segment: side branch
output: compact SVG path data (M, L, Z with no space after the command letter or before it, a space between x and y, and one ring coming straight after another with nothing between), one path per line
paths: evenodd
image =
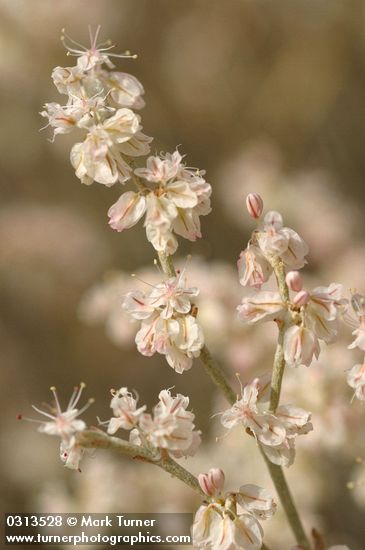
M133 445L126 441L106 434L100 431L86 430L78 434L77 439L77 443L81 446L87 448L98 448L111 449L117 453L126 455L136 459L142 460L159 467L174 477L179 479L188 486L198 493L202 498L207 499L207 497L200 487L198 480L195 476L167 455L161 454L155 454L151 451L141 446Z

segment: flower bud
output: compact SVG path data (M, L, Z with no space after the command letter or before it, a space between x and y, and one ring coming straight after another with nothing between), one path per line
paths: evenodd
M303 283L301 275L298 271L291 271L287 273L286 278L286 282L290 290L297 292L301 291L303 287Z
M310 294L306 291L304 290L300 290L293 299L292 301L295 306L301 307L307 304L310 298Z
M209 470L208 477L212 484L215 488L217 492L221 492L223 488L225 480L225 475L223 471L219 468L212 468Z
M252 218L257 219L261 216L263 209L263 201L260 195L256 193L250 193L246 198L246 206L249 213Z
M199 484L204 493L209 496L212 497L219 493L223 489L225 478L224 472L218 468L213 468L209 470L208 474L199 474L198 477Z

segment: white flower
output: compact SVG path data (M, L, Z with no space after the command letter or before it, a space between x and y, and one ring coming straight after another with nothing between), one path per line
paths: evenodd
M194 423L195 415L191 412L186 410L189 404L189 398L179 394L173 398L169 390L162 390L159 395L159 403L153 408L153 415L144 413L139 416L138 421L138 428L131 432L131 442L140 446L144 439L156 448L168 450L172 456L178 457L192 455L200 442L200 433L194 430L195 426Z
M272 272L272 268L269 262L268 262L258 246L250 244L249 245L246 250L242 251L237 264L239 275L239 280L242 286L252 286L259 289L269 278Z
M146 210L146 198L141 194L129 191L121 195L121 196L115 204L110 207L108 214L110 219L109 224L112 228L120 232L135 225L144 214Z
M243 298L241 305L237 306L239 320L252 324L260 321L268 321L282 318L286 310L278 292L263 291L256 294Z
M60 458L62 462L64 462L65 467L79 471L80 471L80 462L85 452L85 449L79 445L77 445L76 439L74 436L68 441L61 441L60 452Z
M342 285L336 283L332 283L327 287L318 287L310 292L310 299L305 308L305 323L315 334L319 338L328 343L333 341L337 334L338 326L338 319L339 313L348 301L341 299L343 289Z
M245 428L250 430L259 442L265 445L276 446L284 442L286 435L286 431L284 427L274 415L263 412L259 412L257 405L258 393L258 379L255 379L252 383L245 386L242 392L240 399L236 401L231 408L227 410L222 414L221 421L222 425L228 429L241 425Z
M262 547L263 531L261 526L254 516L249 514L237 515L233 515L226 511L222 510L220 506L213 503L206 505L202 505L196 513L192 529L193 544L195 548L208 548L212 550L258 550Z
M268 259L280 257L285 264L292 269L299 269L305 265L306 261L305 257L308 253L308 247L302 238L293 230L287 227L283 227L283 223L281 215L278 212L272 211L266 214L264 220L263 227L254 233L255 239L263 253Z
M365 363L361 364L357 364L353 366L350 370L347 375L347 382L350 387L354 388L355 392L355 396L360 400L365 401Z
M157 187L146 194L146 216L145 223L147 238L152 244L156 250L172 254L176 251L177 243L174 233L193 241L201 237L200 222L200 215L206 215L211 211L210 202L211 186L202 178L203 172L185 167L182 163L182 156L177 150L175 153L148 157L145 168L139 168L134 171L136 175L145 179Z
M137 78L132 75L126 73L114 71L101 71L98 76L103 84L105 89L109 91L108 98L110 102L118 107L128 107L132 109L140 109L144 107L145 103L143 99L144 91L142 84L138 80Z
M61 460L65 463L66 466L72 469L79 469L79 463L83 455L84 449L77 445L76 434L86 429L86 423L77 417L84 412L95 400L89 399L86 405L80 409L75 408L86 384L82 383L75 388L65 411L62 411L58 398L55 387L50 388L53 394L55 401L55 406L50 408L49 412L45 412L34 406L32 406L34 410L46 417L47 421L25 418L23 419L40 424L38 431L50 435L55 435L61 438L60 453ZM20 414L19 419L24 418Z
M113 410L115 418L111 418L107 430L109 434L113 434L120 428L127 430L133 429L137 424L142 414L145 410L147 406L137 407L138 398L133 397L126 387L122 387L117 391L111 390L113 397L110 405Z
M311 363L314 357L318 358L320 353L320 348L318 340L315 334L310 330L303 326L294 325L287 329L284 336L284 357L288 366L293 367L297 367L302 365L309 366Z
M254 484L247 484L240 487L238 494L236 496L237 503L248 512L254 515L258 519L262 520L271 518L276 511L276 505L270 492Z
M348 346L349 349L353 349L357 347L365 352L365 297L357 293L356 293L352 295L351 302L352 307L356 315L356 319L354 322L352 318L347 318L346 320L352 327L356 326L355 330L352 333L355 337L354 341Z
M150 356L157 352L166 356L167 363L180 373L192 367L192 358L198 356L204 344L204 336L200 326L192 312L192 299L198 295L199 291L195 288L187 287L183 271L177 277L173 277L156 285L147 293L139 291L131 292L127 294L123 303L123 307L134 319L142 320L141 327L136 336L137 349L144 355Z

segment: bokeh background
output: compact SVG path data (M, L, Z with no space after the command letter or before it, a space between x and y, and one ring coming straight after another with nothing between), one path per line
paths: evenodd
M152 0L0 0L0 163L1 167L0 246L1 447L1 506L5 511L195 511L198 503L185 487L148 467L100 452L84 461L82 474L65 471L58 459L58 441L38 434L34 425L16 422L16 413L31 414L30 405L50 400L49 386L57 385L61 400L67 401L73 386L83 380L96 403L85 415L90 423L109 418L109 388L124 386L138 389L142 402L153 405L161 388L174 386L176 391L190 395L197 427L204 431L204 446L186 465L196 474L214 465L224 468L231 489L251 481L270 487L270 481L249 437L243 446L241 434L232 434L216 444L215 437L223 435L218 419L210 416L226 407L197 362L189 372L178 376L159 355L149 359L138 355L132 342L136 328L128 322L120 306L123 294L137 285L129 275L135 271L151 282L157 275L153 263L154 255L141 225L118 235L108 227L106 212L122 191L119 183L109 190L101 185L83 186L75 176L68 159L74 136L59 136L52 145L39 113L44 102L62 101L50 78L52 67L72 65L59 39L63 26L75 40L88 44L87 24L102 24L102 35L116 42L117 48L138 53L138 59L118 62L118 69L134 74L146 87L146 106L142 113L144 131L155 138L151 151L172 151L178 144L189 165L205 169L213 188L213 213L203 220L203 239L196 243L180 243L181 262L189 252L193 255L188 280L202 289L199 306L208 342L230 373L240 372L243 382L270 369L276 334L268 327L249 329L238 324L234 310L246 291L238 285L235 264L252 228L243 206L246 192L262 192L267 208L281 210L287 223L301 233L310 246L309 264L305 271L307 285L336 281L365 294L365 186L365 3L361 0ZM362 359L359 353L346 350L351 332L344 328L343 337L309 368L287 373L284 390L286 400L313 411L314 432L298 440L298 458L287 474L308 529L314 526L326 535L328 543L347 543L352 550L365 548L364 510L365 506L365 411L360 402L351 402L351 392L346 383L346 370ZM267 542L272 550L289 549L293 541L281 512L266 526Z

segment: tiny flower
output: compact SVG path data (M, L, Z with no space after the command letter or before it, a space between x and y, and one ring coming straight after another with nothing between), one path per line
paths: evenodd
M120 232L135 225L144 214L146 210L146 198L142 195L130 191L121 195L121 196L115 204L111 206L108 212L108 215L110 219L109 224L116 231Z
M355 389L355 396L360 400L365 401L365 363L361 364L357 364L351 368L347 375L347 382L349 386Z
M224 472L218 468L213 468L209 470L208 474L199 474L198 477L199 484L203 491L210 497L219 495L219 494L223 489L225 478Z
M261 216L263 209L263 201L260 195L256 193L250 193L246 198L246 206L249 213L252 218L257 219Z
M272 272L272 268L270 264L263 255L259 247L251 244L240 254L237 264L239 275L239 280L242 286L252 286L258 289L268 280Z
M243 298L241 304L237 307L239 319L244 322L250 323L250 324L263 321L269 321L281 318L285 313L285 307L278 292L263 291L253 295Z
M310 293L305 290L301 290L293 297L292 302L295 306L300 307L304 306L309 302L310 298Z
M284 355L286 363L291 367L297 367L303 365L310 366L314 356L318 359L320 352L320 348L318 340L315 334L310 330L303 326L299 326L295 325L286 330L284 338Z
M301 275L298 271L291 271L287 273L286 278L286 283L290 289L296 292L297 292L301 291L303 287L303 283Z
M126 387L122 387L118 391L112 390L111 391L113 397L110 405L116 418L112 418L109 422L108 431L109 434L113 434L120 428L127 430L134 429L147 406L137 407L138 398L133 397Z
M228 429L241 425L249 429L259 442L265 445L271 445L276 446L281 444L285 440L286 434L285 428L274 415L264 412L260 412L257 407L258 391L258 378L251 383L244 387L241 394L241 398L236 401L231 408L227 410L222 414L221 421L222 425Z
M276 510L276 505L270 492L256 485L248 484L240 487L238 494L236 496L237 503L248 512L253 514L258 519L268 519L272 517Z
M86 405L79 410L76 407L86 384L82 383L75 388L67 407L65 411L62 411L58 398L55 387L50 388L55 400L55 406L50 408L49 412L42 411L33 405L32 408L47 418L47 421L24 418L26 420L40 424L38 431L50 435L55 435L61 438L60 456L66 467L79 470L79 463L82 457L84 450L77 444L76 435L87 428L85 422L77 418L81 414L95 401L90 398ZM17 418L23 418L21 415Z

